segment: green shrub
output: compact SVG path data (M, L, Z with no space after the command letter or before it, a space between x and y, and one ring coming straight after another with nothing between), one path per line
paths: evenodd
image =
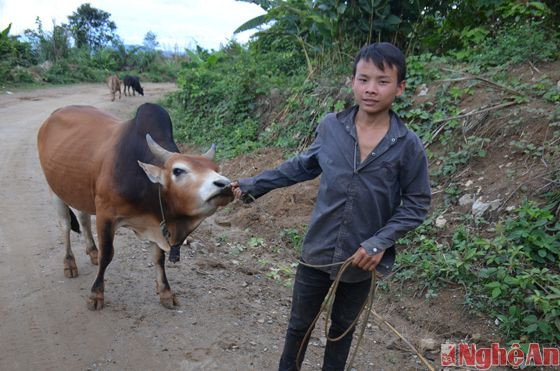
M516 210L515 216L497 224L495 237L480 237L463 225L458 227L449 241L437 240L430 220L400 242L411 247L397 256L397 265L402 267L395 277L400 280L413 278L428 287L437 287L448 282L461 283L466 289L466 303L476 310L485 313L496 320L503 334L510 340L529 341L551 343L560 342L560 224L548 207L543 208L531 202L526 202Z

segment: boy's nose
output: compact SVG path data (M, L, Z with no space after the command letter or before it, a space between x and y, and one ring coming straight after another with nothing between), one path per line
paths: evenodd
M366 93L373 94L377 93L377 85L375 84L368 84L366 87Z

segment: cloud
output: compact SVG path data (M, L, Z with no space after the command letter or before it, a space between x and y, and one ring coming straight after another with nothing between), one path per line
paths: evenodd
M117 32L126 44L142 44L144 37L149 30L155 33L161 46L165 49L193 47L196 43L207 49L218 49L221 44L225 44L234 37L233 32L240 25L264 12L260 7L249 3L231 0L159 0L149 1L127 0L90 0L89 3L94 7L105 11L111 14L111 19L117 24ZM4 29L10 22L13 23L10 35L20 34L27 28L35 29L35 18L40 17L45 30L52 30L52 20L59 24L68 22L67 18L83 3L89 1L71 0L58 0L54 2L39 0L0 0L0 29ZM245 42L251 33L247 32L237 36L238 41Z

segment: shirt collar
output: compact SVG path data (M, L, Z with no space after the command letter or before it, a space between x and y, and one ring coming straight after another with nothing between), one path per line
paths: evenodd
M356 140L356 136L355 117L358 111L359 106L356 105L340 112L336 115L340 123L344 125L346 131ZM406 135L408 129L404 123L396 113L390 110L390 127L387 136L394 138L400 138Z

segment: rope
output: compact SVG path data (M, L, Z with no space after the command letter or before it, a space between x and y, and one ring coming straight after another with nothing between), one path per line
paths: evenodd
M348 334L357 323L363 312L366 307L368 308L359 333L353 353L345 370L350 370L362 340L363 336L372 308L376 285L375 282L375 271L371 275L371 282L368 295L356 317L346 330L339 336L335 338L331 338L328 334L328 323L331 316L334 303L334 298L342 276L345 271L352 264L352 258L348 258L347 261L322 265L315 265L309 264L299 261L299 263L307 267L314 268L323 268L341 265L336 277L325 298L319 311L309 327L302 341L296 357L296 368L300 370L299 360L304 346L308 340L315 325L324 311L325 313L324 331L327 341L338 341Z
M171 235L167 227L163 207L161 195L161 185L158 185L158 197L161 215L162 220L160 223L160 230L168 245L171 247L170 239Z
M370 314L372 314L408 345L418 356L421 361L429 371L435 371L434 367L421 355L419 351L386 320L373 309L373 302L375 294L376 284L375 271L371 275L371 283L368 295L355 319L345 332L337 338L330 338L328 335L328 321L331 315L334 302L334 297L342 276L345 271L351 264L353 258L348 258L347 261L321 265L314 265L298 261L299 264L312 268L325 268L337 266L341 266L333 283L327 294L319 311L306 333L301 344L296 357L296 364L297 370L301 369L298 361L299 361L304 345L310 336L313 329L320 317L322 313L326 311L325 320L325 336L328 341L338 341L346 335L358 321L364 310L367 306L367 311L361 327L359 333L353 353L345 370L350 370L362 340L369 318ZM254 203L259 211L267 213L256 203ZM250 194L246 193L254 202L256 198Z

